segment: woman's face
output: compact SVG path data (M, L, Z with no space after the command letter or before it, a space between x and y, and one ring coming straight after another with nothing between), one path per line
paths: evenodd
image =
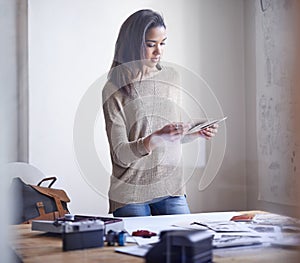
M145 37L146 49L145 56L146 54L145 60L146 58L146 65L151 68L155 67L158 64L163 53L164 47L165 46L167 37L166 36L166 29L163 27L155 27L148 30Z

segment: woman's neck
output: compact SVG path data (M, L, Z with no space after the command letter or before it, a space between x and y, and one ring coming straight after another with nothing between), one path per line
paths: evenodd
M158 73L159 70L155 67L151 68L146 66L144 66L143 71L143 77L148 77L153 75L157 73Z

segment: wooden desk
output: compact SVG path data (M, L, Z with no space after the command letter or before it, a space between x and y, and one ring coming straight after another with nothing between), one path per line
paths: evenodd
M144 259L119 253L114 252L114 247L106 247L65 252L62 251L62 242L60 238L56 236L51 236L34 231L31 231L31 225L19 225L17 226L12 226L12 232L14 232L18 235L13 242L12 246L17 255L25 262L40 262L44 263L51 262L61 262L66 263L70 262L74 263L79 262L100 262L111 263L115 262L120 263L139 263L144 262ZM241 262L245 263L250 262L270 262L274 263L291 262L300 262L299 252L295 250L269 247L267 248L258 248L255 250L250 250L245 253L245 251L240 254L235 251L233 255L222 257L214 256L214 262L218 263L237 262Z
M103 262L107 263L116 262L126 262L139 263L144 262L142 258L134 257L114 252L114 247L110 247L106 246L101 248L88 249L64 252L62 250L62 241L59 236L43 234L41 232L31 231L31 225L18 225L11 228L16 232L17 236L13 242L13 248L16 254L25 262L40 262L44 263L49 262L62 262L66 263L71 262Z

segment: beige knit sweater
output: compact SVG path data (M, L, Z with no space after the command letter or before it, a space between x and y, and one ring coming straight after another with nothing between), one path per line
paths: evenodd
M148 152L143 143L143 139L154 131L172 122L180 121L180 94L179 77L176 71L169 67L163 67L160 72L134 82L131 96L126 95L109 81L106 84L102 92L103 108L106 125L106 130L109 143L112 165L112 173L110 182L109 197L109 211L110 213L123 206L130 203L143 203L159 197L183 195L185 193L183 173L182 171L181 148L180 141L174 142L160 141L160 146L151 152Z

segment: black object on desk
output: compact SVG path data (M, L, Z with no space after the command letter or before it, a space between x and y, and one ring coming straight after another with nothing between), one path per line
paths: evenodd
M66 221L62 223L63 230L62 234L63 246L63 251L91 248L99 247L103 247L104 243L103 241L104 231L104 225L103 221L99 220L89 221L88 219L83 221L74 222L70 221Z
M212 245L213 235L210 233L205 231L191 230L177 230L173 231L162 231L160 237L160 241L151 248L145 257L146 259L146 263L165 263L169 262L176 263L201 263L212 262L212 251L213 247Z

